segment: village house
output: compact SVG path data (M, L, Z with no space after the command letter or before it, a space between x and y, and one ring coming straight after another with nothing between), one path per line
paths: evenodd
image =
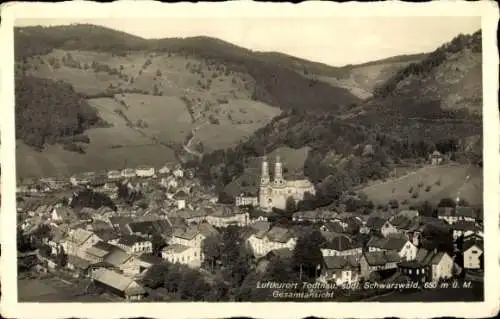
M396 270L400 261L401 261L401 257L397 253L393 251L374 251L370 252L364 252L360 260L360 273L362 278L368 280L373 272L381 272L389 270Z
M478 240L471 239L469 240L465 240L463 246L463 263L464 261L463 269L483 269L483 264L482 259L484 258L483 253L483 240Z
M408 260L412 260L416 258L418 248L409 240L405 238L399 237L395 237L383 238L372 236L366 245L369 252L384 251L391 251L396 253L403 259Z
M267 231L260 231L250 236L247 241L256 257L264 256L272 250L283 248L287 248L293 250L296 244L296 239L289 229L279 227L274 227Z
M91 232L80 228L72 231L66 239L61 243L63 247L64 251L71 255L77 256L81 258L86 258L86 250L94 245L101 240L98 236Z
M385 228L387 228L386 233L392 230L392 225L386 224L387 220L383 218L375 216L371 216L366 222L365 226L367 230L368 231L364 231L364 233L371 233L383 235L382 230L383 229L385 225L389 225Z
M235 205L239 207L244 206L251 206L256 207L259 205L258 198L257 196L252 196L251 194L247 193L241 193L240 195L235 197Z
M121 248L125 250L128 254L133 254L152 253L152 244L150 240L143 239L142 237L135 235L124 235L117 241L116 245Z
M115 248L104 258L103 262L108 265L109 265L114 269L118 270L128 277L135 278L139 277L144 270L141 263L139 259L123 250L119 248Z
M68 255L68 257L66 267L67 268L73 272L73 276L76 277L86 277L90 275L90 268L91 262L82 258L72 255Z
M474 222L470 221L460 220L451 225L451 229L453 230L453 240L456 241L459 237L463 236L464 237L470 236L474 234L482 235L482 231L479 225L478 225Z
M243 227L248 224L249 217L249 213L244 211L233 211L224 207L217 207L214 212L206 217L206 221L210 224L216 227L221 227L225 228L232 225Z
M136 177L136 170L131 168L125 168L121 170L121 177L124 178L131 178Z
M440 165L442 163L443 159L443 155L437 150L436 150L431 154L429 156L430 160L432 165Z
M146 295L144 288L132 279L125 276L114 271L103 268L99 268L94 271L92 275L92 280L95 285L105 288L106 290L123 298L127 300L134 301L138 301L142 299Z
M160 185L168 189L172 188L174 189L178 187L179 185L179 183L174 176L169 176L167 177L162 177L160 181Z
M317 281L328 283L334 283L338 286L355 283L359 281L360 273L360 269L357 260L354 256L327 256L323 258L324 262L321 274Z
M206 238L195 225L183 228L175 228L169 243L173 244L177 244L190 247L196 248L200 250L203 240Z
M182 209L186 208L186 204L188 197L188 196L185 191L181 190L182 191L178 191L174 196L176 203L178 209Z
M201 250L197 248L179 244L173 244L163 248L161 253L163 259L171 263L177 263L186 265L191 267L198 268L201 266L202 259L202 255Z
M394 227L394 233L404 234L407 238L412 238L414 233L418 230L420 225L416 217L409 218L406 215L398 214L389 220L390 224Z
M70 177L70 182L72 186L86 185L87 184L90 182L90 178L82 174L78 174Z
M173 165L169 163L167 163L158 170L158 173L161 175L166 175L170 174L173 168Z
M148 178L146 177L151 177L155 176L155 169L154 167L144 166L139 166L136 170L136 176L141 177Z
M326 232L323 232L323 236L325 237L326 241L320 248L321 252L324 257L329 256L353 256L356 260L361 256L362 252L362 245L354 241L346 235L341 234L325 235L330 233Z
M184 176L184 172L182 168L181 168L179 164L173 171L174 172L172 172L175 177L179 178L183 178Z
M72 208L60 205L56 205L52 210L51 215L51 220L57 223L63 223L61 222L72 223L78 221L79 219L77 215Z
M120 248L116 246L108 243L101 240L96 243L92 246L87 248L85 252L86 253L84 257L83 258L92 262L93 263L98 263L103 262L107 255Z
M288 248L282 248L280 249L276 249L271 251L267 254L258 260L256 267L256 270L261 273L265 273L268 269L268 266L273 262L280 262L278 261L284 262L289 261L293 256L293 251Z
M433 281L436 282L442 279L452 278L453 267L454 263L452 258L445 252L439 252L436 250L429 251L423 248L420 248L417 253L415 260L407 261L403 261L398 265L401 273L407 276L411 279L418 282L429 282Z
M122 175L120 171L116 170L111 170L107 172L107 178L110 180L117 180L122 178Z
M454 208L452 207L438 207L438 219L445 220L448 224L452 225L458 221L462 221L475 222L477 218L477 216L472 207L463 206L459 206Z

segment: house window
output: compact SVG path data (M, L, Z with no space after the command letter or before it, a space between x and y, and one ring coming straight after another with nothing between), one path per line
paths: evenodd
M409 274L412 274L412 271L413 270L409 269Z
M419 269L417 269L416 272L417 275L419 275Z
M476 250L471 250L472 255L473 254L477 254L479 252Z
M422 274L424 274L425 273L425 269L422 269Z

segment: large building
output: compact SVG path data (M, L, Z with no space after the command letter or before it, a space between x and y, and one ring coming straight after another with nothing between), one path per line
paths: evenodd
M259 207L264 211L271 211L273 207L282 210L286 209L287 203L292 198L296 203L301 200L303 200L306 193L315 194L315 189L313 184L307 179L286 181L283 176L283 167L279 155L276 158L274 174L274 178L271 182L269 171L269 165L266 157L263 158L262 165L261 178L259 194Z

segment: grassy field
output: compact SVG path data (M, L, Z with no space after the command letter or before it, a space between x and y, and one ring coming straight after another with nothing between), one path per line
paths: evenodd
M385 204L390 200L395 199L401 202L407 200L409 204L420 202L427 200L434 203L445 197L455 198L458 196L466 200L471 204L480 204L483 202L482 185L482 173L481 168L463 165L443 165L441 166L428 166L413 171L409 170L402 176L375 182L361 190L364 193L376 204ZM398 174L402 172L400 167ZM419 194L416 198L413 194Z
M294 149L287 147L281 147L268 154L268 159L271 178L273 178L274 166L276 155L279 155L283 164L284 175L286 179L292 179L303 174L303 167L309 151L309 147L305 147L298 149ZM229 194L235 196L243 192L256 192L260 184L261 167L262 159L260 158L250 159L246 166L245 171L242 175L226 186L225 191Z
M76 290L75 286L69 284L60 280L60 279L53 277L41 279L24 279L18 280L18 300L21 302L109 302L113 300L100 295L79 295L81 291Z

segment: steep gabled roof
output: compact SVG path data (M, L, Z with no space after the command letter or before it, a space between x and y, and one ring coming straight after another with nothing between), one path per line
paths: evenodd
M324 258L323 256L324 264L326 269L336 270L345 269L353 269L358 267L358 264L355 257L353 256L325 256Z

